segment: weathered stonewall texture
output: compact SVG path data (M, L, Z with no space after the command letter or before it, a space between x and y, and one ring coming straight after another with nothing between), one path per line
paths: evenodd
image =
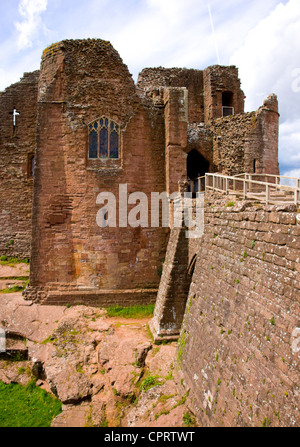
M244 172L278 174L278 146L273 143L278 141L278 105L276 95L270 95L264 102L263 106L259 108L256 112L242 114L215 120L214 125L209 127L213 135L213 163L218 171L228 175L235 175ZM264 147L263 151L260 149Z
M295 206L266 206L249 202L238 202L232 207L233 197L220 198L206 194L205 233L199 244L196 263L177 352L179 383L181 379L185 390L190 389L190 407L196 415L200 426L299 426L299 386L300 270L300 227Z
M52 45L43 52L40 71L25 75L23 79L0 94L1 133L0 138L0 252L19 257L28 257L31 245L31 274L26 296L31 300L52 304L83 303L94 305L149 303L155 300L160 280L159 271L165 255L169 229L151 225L151 192L178 192L178 183L189 177L193 179L208 172L240 173L245 171L263 173L278 174L278 111L276 95L272 95L256 113L244 114L244 97L236 67L211 66L203 70L175 68L147 68L140 73L137 86L118 53L109 42L99 39L67 40ZM96 203L99 192L113 193L117 204L126 205L126 199L120 199L119 184L126 184L128 195L137 191L144 193L148 201L149 212L144 216L142 225L134 228L119 221L121 211L117 209L117 227L100 228L95 219L104 204ZM119 158L94 158L89 151L90 133L95 123L100 128L100 117L106 117L110 124L116 123L119 133ZM14 132L11 113L15 106L19 114ZM124 214L138 213L133 199ZM34 155L34 189L32 175Z
M118 204L120 184L127 184L128 194L137 191L144 191L150 202L150 191L165 191L163 110L144 98L140 98L136 93L134 83L128 69L110 43L100 40L65 41L50 47L43 54L39 84L38 111L38 142L33 211L33 223L32 266L28 293L31 298L46 301L53 304L68 303L110 304L115 301L121 304L150 302L154 300L159 282L158 267L163 257L166 241L166 229L156 228L101 228L97 225L96 216L101 207L95 202L99 193L108 191L114 194ZM116 159L88 159L88 123L104 115L117 122L121 126L120 145L120 157Z
M1 254L23 258L30 256L31 231L33 180L31 168L33 155L36 149L37 105L37 90L39 71L31 73L25 73L20 82L12 85L3 92L0 92L0 250ZM20 114L16 119L16 127L14 132L12 111L15 107Z

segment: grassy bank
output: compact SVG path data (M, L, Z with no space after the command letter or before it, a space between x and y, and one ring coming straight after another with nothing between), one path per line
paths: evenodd
M0 381L0 427L49 427L52 421L61 411L61 402L45 391L36 386L34 381L29 382L28 386L24 386L17 384L11 384L7 385Z
M152 317L153 315L155 305L153 304L148 304L150 305L138 306L128 306L130 307L112 306L108 308L107 309L107 313L109 317L111 317L135 318L135 319Z

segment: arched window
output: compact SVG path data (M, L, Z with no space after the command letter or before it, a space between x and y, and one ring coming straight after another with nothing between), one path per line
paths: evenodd
M120 127L117 123L110 119L106 117L102 116L102 117L94 121L89 124L89 148L88 159L105 159L109 158L114 159L119 159L119 143Z

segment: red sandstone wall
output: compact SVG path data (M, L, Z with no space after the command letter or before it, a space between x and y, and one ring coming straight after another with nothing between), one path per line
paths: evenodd
M235 175L245 172L250 173L254 173L254 159L255 161L255 173L279 174L278 161L278 119L279 121L277 98L273 95L255 112L238 114L231 117L226 117L214 120L209 128L213 135L213 160L214 170L229 175ZM266 105L272 100L272 109Z
M203 71L193 69L175 68L168 69L168 68L159 67L157 68L147 68L143 69L138 78L137 86L146 92L151 97L153 89L160 87L186 87L188 90L188 121L191 123L204 122L203 84Z
M228 197L217 200L217 196L206 195L205 224L205 235L199 242L197 263L193 277L178 349L178 368L184 392L190 390L189 399L191 408L197 417L200 426L299 426L298 395L299 377L299 347L300 245L300 227L297 223L295 206L254 206L241 201L234 206L227 206L233 199Z
M222 117L222 93L225 91L231 91L233 94L233 101L232 105L234 108L234 114L244 113L244 94L240 87L240 81L238 77L238 69L234 66L223 66L215 65L209 67L204 70L203 75L204 97L204 121L207 123L213 119Z
M264 143L263 162L264 172L277 175L279 174L278 155L278 142L279 124L278 103L276 95L271 95L265 100L261 110L261 116L263 133L263 137L262 139Z
M114 301L114 297L108 296L97 297L97 291L115 291L115 298L122 301L120 291L132 291L132 302L139 289L156 289L160 279L158 271L164 256L166 241L166 229L145 228L98 228L96 221L96 215L101 206L96 204L97 195L104 191L111 191L118 198L119 184L128 184L128 194L137 191L146 192L150 205L150 191L165 191L164 136L164 118L162 110L154 106L151 100L139 99L131 76L118 54L108 42L98 41L66 41L51 47L44 52L41 69L38 124L39 122L37 167L34 200L33 231L36 235L32 248L32 267L29 292L31 298L38 296L43 299L47 296L52 303L77 301L102 304ZM87 124L103 114L121 124L122 129L121 160L98 160L92 163L87 159L88 145ZM154 299L155 294L152 290L147 299ZM66 298L66 293L71 291L75 293Z
M187 173L186 158L187 156L185 152L187 145L187 130L188 108L188 91L184 88L166 88L164 92L164 100L165 106L164 110L165 128L165 158L166 180L166 192L171 193L178 192L179 182L186 180Z
M20 82L12 85L0 94L0 221L0 254L5 254L13 257L24 258L30 256L31 231L31 219L33 180L28 170L28 156L35 153L36 145L37 84L39 71L31 73L26 73ZM20 114L16 120L15 134L13 128L13 117L9 114L15 107Z

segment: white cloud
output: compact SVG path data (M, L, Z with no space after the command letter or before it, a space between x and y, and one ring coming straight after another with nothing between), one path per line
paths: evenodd
M199 0L187 0L184 2L181 0L147 0L148 6L154 10L156 15L158 15L162 17L172 24L175 25L180 23L187 18L191 19L191 10L197 13L197 9L199 12ZM201 2L204 3L204 7L206 2Z
M15 22L15 26L19 34L17 42L18 49L23 49L27 48L32 47L32 42L36 35L41 25L41 13L47 10L47 4L48 0L21 0L18 9L20 14L23 18L23 22Z
M289 171L300 168L300 87L300 56L299 49L300 27L300 13L299 0L289 0L285 5L281 1L274 10L263 20L258 23L248 34L243 45L231 58L229 62L238 66L243 89L246 95L246 110L254 110L258 108L269 94L274 93L278 95L280 118L279 151L280 170Z
M279 161L281 166L283 167L282 170L293 170L290 168L300 168L300 118L294 118L286 121L280 125L280 130L279 137L281 150L279 152Z
M292 169L294 170L286 171L281 175L286 176L294 178L300 179L300 169ZM293 184L295 184L294 182Z
M285 5L281 3L263 20L258 23L249 33L244 43L233 55L230 59L230 63L236 64L239 68L240 75L247 98L247 108L252 109L257 108L268 94L275 92L279 96L286 97L292 104L294 93L292 88L295 83L295 71L300 65L299 43L300 31L300 15L299 0L290 0ZM286 110L286 100L282 101L283 109L281 113L288 111L290 114L290 109ZM288 118L284 113L284 119Z

